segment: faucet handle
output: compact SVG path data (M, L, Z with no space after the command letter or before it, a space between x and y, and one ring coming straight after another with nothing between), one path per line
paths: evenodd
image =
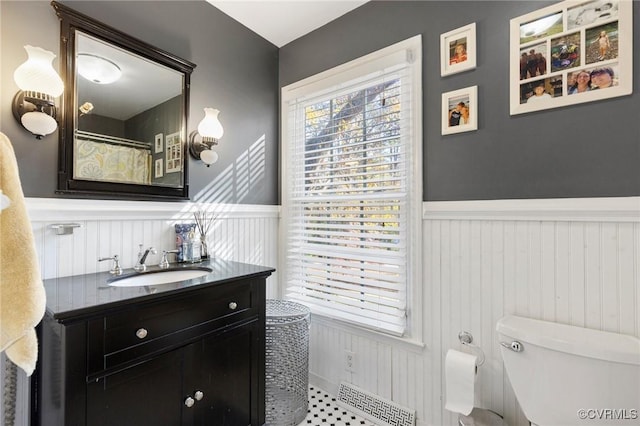
M111 274L116 275L121 275L123 271L119 263L119 257L116 253L116 255L109 257L99 258L98 261L100 262L108 260L113 260L114 262L113 266L109 271Z
M153 255L157 254L157 250L153 247L149 247L148 249L143 252L138 253L138 260L134 267L134 270L140 272L144 272L146 269L146 265L145 263L149 254L153 254ZM142 244L140 246L142 249Z
M179 252L178 248L174 250L163 250L162 253L162 257L161 261L159 265L160 268L167 268L169 267L169 263L167 257L168 254L175 254L179 253Z

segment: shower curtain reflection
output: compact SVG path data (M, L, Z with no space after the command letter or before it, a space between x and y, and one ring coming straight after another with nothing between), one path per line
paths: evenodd
M74 179L82 179L98 181L139 184L151 184L151 166L152 158L149 144L141 142L104 136L78 131L76 135L74 154Z

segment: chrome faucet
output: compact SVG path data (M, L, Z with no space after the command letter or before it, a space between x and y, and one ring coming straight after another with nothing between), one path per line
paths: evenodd
M176 250L163 250L162 253L162 258L160 264L158 265L159 267L165 269L170 267L167 257L167 255L172 253L175 254L179 253L179 250L175 249Z
M123 271L119 263L119 255L115 255L111 257L107 257L99 258L98 261L100 262L108 260L113 260L114 262L113 267L108 272L114 275L121 275Z
M157 252L155 248L154 247L150 247L143 252L142 249L143 245L141 243L139 246L138 260L134 268L135 271L142 272L146 270L146 266L145 262L149 254L156 254Z

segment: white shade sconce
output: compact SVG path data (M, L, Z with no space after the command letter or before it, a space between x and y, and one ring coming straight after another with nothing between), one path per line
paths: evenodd
M189 152L195 159L202 160L208 167L218 160L218 154L211 148L218 144L218 140L223 136L224 130L218 118L219 110L212 108L204 108L205 116L199 124L196 131L191 132L189 139Z
M64 90L64 85L60 77L53 67L52 62L56 55L51 52L38 47L24 46L29 58L14 71L14 80L20 89L13 98L12 109L14 116L22 125L26 129L39 139L57 130L55 98L61 95Z

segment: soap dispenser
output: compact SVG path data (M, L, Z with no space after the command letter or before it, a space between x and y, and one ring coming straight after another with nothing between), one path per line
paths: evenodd
M199 240L196 236L194 231L189 232L189 239L191 243L191 255L190 260L192 263L196 263L201 261L201 244Z
M192 237L193 231L190 231L185 237L182 246L182 261L185 262L192 262L193 260L193 245L192 241L193 241Z

